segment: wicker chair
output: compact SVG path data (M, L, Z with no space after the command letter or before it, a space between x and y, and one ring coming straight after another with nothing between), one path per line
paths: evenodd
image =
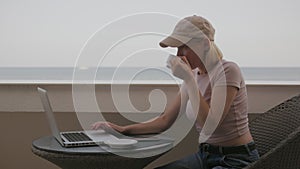
M259 160L244 169L300 169L300 95L299 95L287 100L271 109L250 122L250 129L256 143L259 152L261 156L260 160Z

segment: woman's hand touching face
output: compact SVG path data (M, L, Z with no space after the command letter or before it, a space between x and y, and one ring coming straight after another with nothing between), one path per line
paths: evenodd
M193 76L193 75L191 67L186 57L184 56L178 56L170 55L168 61L168 65L172 71L172 74L177 77L185 81L187 81L194 77Z

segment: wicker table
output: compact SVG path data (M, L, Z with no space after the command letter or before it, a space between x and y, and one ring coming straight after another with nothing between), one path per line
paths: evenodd
M118 169L122 168L139 169L143 168L166 152L172 148L173 144L171 140L166 139L162 139L154 141L139 141L135 148L126 150L113 150L108 147L104 146L78 147L74 148L64 148L57 142L53 136L47 136L33 141L32 146L32 152L37 155L51 162L64 169ZM132 158L128 156L132 156L140 158ZM127 157L120 155L115 154L123 154Z

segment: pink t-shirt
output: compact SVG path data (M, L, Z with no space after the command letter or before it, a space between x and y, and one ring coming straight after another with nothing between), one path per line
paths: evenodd
M218 63L208 74L197 74L198 70L194 71L194 75L198 85L200 91L206 101L210 105L212 90L215 86L220 86L224 85L237 87L238 91L236 96L233 101L228 113L224 119L219 125L214 132L206 142L213 144L216 144L236 138L244 134L249 131L248 122L248 106L247 93L245 83L242 74L238 65L234 63L225 60L221 60L219 65ZM190 120L195 121L195 114L194 114L191 106L190 101L188 101L186 111L187 116ZM196 124L197 131L200 133L203 126Z

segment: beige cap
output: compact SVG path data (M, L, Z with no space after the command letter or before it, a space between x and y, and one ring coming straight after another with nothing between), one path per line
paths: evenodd
M214 38L215 30L208 20L200 16L193 15L185 18L179 21L176 25L171 35L166 38L158 44L162 47L178 47L190 41L191 39L196 38L200 38L207 37L210 41L214 41Z

